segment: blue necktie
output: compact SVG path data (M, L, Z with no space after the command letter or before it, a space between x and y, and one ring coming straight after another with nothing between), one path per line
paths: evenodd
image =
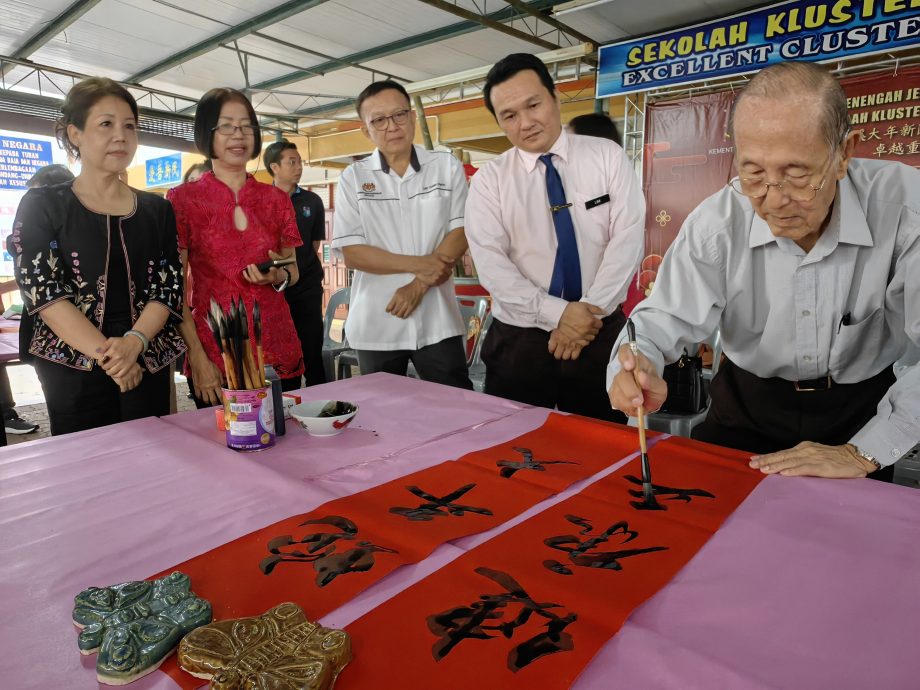
M557 238L558 245L550 287L549 294L570 301L579 301L582 295L581 272L575 230L560 176L552 162L552 154L544 154L538 158L545 164L547 191Z

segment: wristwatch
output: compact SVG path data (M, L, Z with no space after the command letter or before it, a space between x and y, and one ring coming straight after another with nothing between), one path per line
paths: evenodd
M876 458L867 452L862 450L854 444L850 443L849 445L858 456L865 460L874 465L874 471L880 470L882 466Z
M284 271L286 276L283 282L277 285L273 284L272 286L276 292L281 292L285 290L288 286L292 277L290 272L287 267L279 267Z

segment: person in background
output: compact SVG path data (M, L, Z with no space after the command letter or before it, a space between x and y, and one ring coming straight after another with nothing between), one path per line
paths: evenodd
M768 67L753 77L735 100L729 122L738 176L691 212L664 258L654 290L633 312L640 354L637 362L620 334L606 376L612 405L632 413L639 403L654 412L666 398L667 387L661 376L663 365L720 328L725 357L710 387L711 404L705 421L694 428L693 438L754 453L750 466L769 474L892 479L892 465L920 440L920 364L911 363L910 348L920 346L920 172L901 163L852 157L860 134L850 131L845 91L828 70L814 63L787 62ZM907 354L898 378L891 366Z
M612 345L625 319L620 307L637 266L644 239L645 204L634 168L620 147L610 141L566 133L562 128L559 97L546 65L532 54L509 54L489 71L484 91L485 103L514 147L483 167L472 179L467 210L467 236L481 282L492 296L494 318L481 350L487 370L485 392L518 401L612 421L625 421L625 417L611 408L601 379Z
M577 116L568 122L567 129L569 133L585 136L590 136L608 139L620 146L622 145L620 134L614 121L608 115L601 113L589 113Z
M332 246L356 272L346 330L349 342L356 349L362 374L381 372L406 375L410 360L423 380L473 390L467 368L464 341L466 330L459 309L452 277L453 266L467 248L463 226L467 184L461 163L450 153L432 151L413 145L416 116L405 88L391 80L374 82L360 93L356 103L362 131L377 147L370 156L349 166L340 176Z
M197 149L212 162L212 169L196 181L173 188L166 195L175 208L180 248L187 279L193 286L185 306L182 333L189 348L186 360L186 372L197 408L221 404L221 388L225 383L222 358L207 322L211 298L227 311L232 300L242 299L249 317L249 334L254 334L252 319L255 301L260 303L265 364L273 365L285 390L298 389L304 368L301 350L290 312L282 292L298 281L297 263L260 272L256 265L267 260L293 257L296 247L302 244L289 197L279 189L259 182L245 170L248 162L258 157L261 150L261 135L253 105L242 92L228 88L215 88L205 93L197 105L194 128Z
M203 174L211 170L210 160L191 165L186 171L183 176L183 184L190 182L194 182L201 178Z
M284 292L302 349L305 368L305 381L307 386L325 383L326 379L322 356L323 340L323 289L324 271L317 253L321 242L325 237L325 212L322 199L315 193L301 188L298 184L303 172L303 162L295 144L283 139L269 145L263 154L263 161L273 180L274 185L289 195L293 205L298 228L303 244L296 249L297 263L300 278L295 286L291 286Z
M172 206L158 196L132 189L118 179L136 153L138 108L129 91L108 78L89 78L73 86L65 98L56 131L61 146L82 165L79 176L71 182L28 190L17 211L11 242L25 310L35 319L29 349L45 394L52 434L56 435L169 412L169 365L186 347L177 330L182 308L182 281Z

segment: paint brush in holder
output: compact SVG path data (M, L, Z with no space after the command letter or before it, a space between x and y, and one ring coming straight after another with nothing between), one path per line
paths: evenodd
M261 366L262 353L261 346L261 313L257 317L254 310L254 320L258 320L258 327L254 322L253 329L257 341L254 348L251 342L247 310L241 297L238 301L232 298L229 309L225 311L212 297L210 311L207 316L207 320L224 365L228 387L232 390L253 390L266 387L264 370ZM256 363L255 354L258 350L260 364Z
M644 405L640 404L637 410L637 416L639 433L641 457L641 467L643 498L643 502L639 504L633 503L634 507L651 510L657 510L662 509L656 500L652 483L650 465L647 448ZM641 394L644 395L639 380L638 358L639 354L637 343L634 323L631 319L627 319L627 332L629 348L635 360L634 378Z
M266 378L265 374L264 355L262 341L262 329L261 310L258 300L255 300L253 310L253 334L255 338L257 358L257 366L262 378Z

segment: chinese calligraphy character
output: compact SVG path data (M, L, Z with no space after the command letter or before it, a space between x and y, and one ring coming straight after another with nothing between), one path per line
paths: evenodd
M890 145L889 150L889 154L896 155L904 155L904 148L902 142L895 142Z
M453 503L477 485L472 483L463 486L448 494L439 498L415 486L406 486L408 491L426 502L416 508L398 507L389 508L389 512L406 517L412 521L431 521L434 517L450 515L462 517L468 512L492 516L492 511L486 508L462 505Z
M592 568L620 571L623 567L619 560L653 552L667 550L667 547L658 546L639 549L626 549L607 551L598 549L613 537L622 537L619 541L621 545L631 542L639 536L637 531L629 529L627 521L617 522L598 535L590 536L594 529L589 520L573 515L565 515L568 521L583 528L579 534L590 538L583 539L571 534L545 538L544 543L551 548L566 552L571 563L577 567ZM544 567L559 574L572 575L574 571L570 567L552 559L543 561Z
M880 143L873 152L873 153L879 157L887 153L887 149L885 144Z
M574 639L564 629L577 620L577 614L568 611L564 616L551 609L562 609L562 604L535 601L512 576L503 572L479 566L474 572L493 581L506 590L499 594L481 594L479 600L466 606L458 606L428 617L427 622L430 631L440 638L431 648L435 661L441 661L462 641L468 639L489 640L501 637L509 639L533 618L535 623L544 618L543 631L522 642L510 651L507 658L507 667L513 672L517 672L543 656L574 649ZM504 617L512 612L512 607L517 607L517 615L508 621Z
M680 500L690 504L692 497L698 497L715 498L715 496L707 491L700 489L687 489L673 488L661 485L652 484L652 488L653 492L656 497L661 496L671 501ZM628 474L625 478L628 482L642 487L642 479ZM643 498L643 492L640 488L636 490L630 489L628 493L632 496L638 498ZM642 509L636 502L630 502L636 509Z
M912 140L908 145L906 152L907 155L915 155L920 153L920 140Z
M268 549L271 554L260 562L259 566L264 575L269 575L279 563L287 562L304 563L312 563L316 576L316 584L322 588L331 583L337 576L370 570L375 565L374 552L399 553L395 550L375 545L368 541L357 541L358 527L349 519L338 516L325 516L327 517L304 521L300 526L311 525L327 525L335 528L339 531L307 534L301 540L294 540L291 535L282 535L269 541ZM338 540L355 542L356 547L337 553L336 548ZM301 545L307 545L306 553L300 550L282 551L286 547L297 547Z
M901 127L900 134L903 137L913 137L917 130L917 125L913 124L906 124Z
M873 127L870 133L862 140L864 141L868 141L873 139L880 140L880 137L877 128Z
M572 461L550 460L534 460L533 453L530 449L521 447L514 447L513 450L521 454L525 460L521 461L500 460L495 464L501 468L500 475L504 478L511 478L518 470L529 470L545 472L547 465L562 464L579 464Z
M889 126L885 133L889 140L893 138L893 136L897 135L898 131L896 127L892 126Z

